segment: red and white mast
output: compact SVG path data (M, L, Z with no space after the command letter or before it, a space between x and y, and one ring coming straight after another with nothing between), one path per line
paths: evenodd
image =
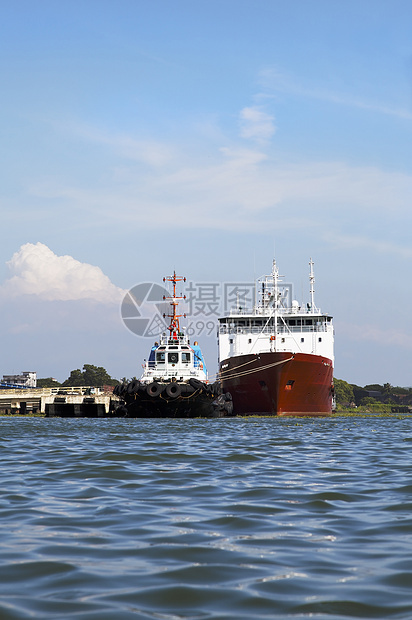
M186 300L186 296L176 296L176 286L177 282L181 281L186 282L186 278L181 276L177 276L174 270L173 276L168 276L163 278L163 282L167 281L173 283L173 293L170 297L163 296L163 300L169 300L172 308L172 313L167 315L165 313L162 317L166 318L166 316L171 319L168 329L170 333L170 339L176 340L180 339L179 338L180 329L179 318L183 317L186 318L186 314L177 314L176 310L180 299Z

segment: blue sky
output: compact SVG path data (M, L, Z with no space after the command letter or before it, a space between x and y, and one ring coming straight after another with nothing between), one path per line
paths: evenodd
M412 4L408 1L371 1L271 0L170 1L17 0L2 7L0 30L0 71L2 90L0 125L2 242L0 248L0 374L36 369L39 375L65 379L71 370L87 363L105 366L114 377L138 375L150 342L133 336L121 323L119 298L138 282L158 281L174 269L196 282L248 281L270 270L274 253L287 282L293 282L298 299L307 297L308 260L315 259L317 305L334 316L336 335L336 377L362 385L374 382L411 385L412 331L410 321L411 283ZM216 366L217 351L214 337L203 342L210 369Z

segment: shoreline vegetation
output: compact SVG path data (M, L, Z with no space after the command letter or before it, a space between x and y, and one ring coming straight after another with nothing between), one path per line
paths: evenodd
M412 417L412 387L405 387L393 386L389 383L379 384L370 384L362 387L355 384L351 384L341 379L334 378L335 400L336 404L333 412L329 417ZM38 379L37 388L65 388L81 386L99 387L104 386L111 387L134 379L123 378L119 380L111 377L103 367L99 367L89 364L84 364L83 369L72 370L68 379L61 383L52 378ZM24 413L6 413L0 411L0 416L5 417L18 415L28 417L44 417L44 414L29 411ZM246 416L250 417L261 417L259 416Z
M336 406L336 413L358 414L362 413L369 414L412 414L412 388L406 387L393 386L389 383L381 384L370 384L363 387L354 384L350 384L346 381L334 378L334 383Z

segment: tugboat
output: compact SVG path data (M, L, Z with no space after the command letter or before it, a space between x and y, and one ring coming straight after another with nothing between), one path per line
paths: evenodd
M192 346L178 320L186 315L177 314L178 302L186 297L176 295L176 284L187 279L173 272L173 276L164 277L163 281L173 283L173 293L168 297L164 296L163 299L169 301L171 308L170 314L162 316L170 318L169 326L159 342L155 342L150 352L149 358L145 363L141 378L116 386L113 393L125 402L113 412L116 417L153 418L223 417L232 414L233 407L230 394L222 395L219 382L209 383L206 367L200 347L196 340Z

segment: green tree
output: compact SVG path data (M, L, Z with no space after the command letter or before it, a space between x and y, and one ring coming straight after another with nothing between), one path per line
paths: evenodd
M80 386L84 385L83 380L83 374L80 369L76 369L71 371L69 378L65 380L62 384L63 387L67 387Z
M351 384L351 385L353 389L354 398L356 405L359 405L362 399L368 397L368 391L361 387L356 385L357 384Z
M113 380L107 372L103 367L98 367L88 364L84 364L83 369L84 385L91 386L96 386L111 385Z
M61 384L53 378L49 377L50 378L39 378L36 383L38 388L49 387L59 387Z
M365 397L360 400L360 406L366 406L379 405L381 404L380 401L379 401L372 397Z
M116 379L111 378L107 372L103 367L99 367L89 364L84 364L82 372L80 369L72 370L69 377L62 385L63 387L82 386L91 386L100 387L104 385L109 385L113 386L119 383Z
M383 386L379 384L369 384L364 386L364 389L370 391L376 391L383 392Z
M337 404L348 404L354 401L354 397L353 388L350 384L345 381L334 378L334 382L335 394Z
M392 391L392 385L389 383L385 383L383 387L383 393L385 397L387 397L391 395Z

